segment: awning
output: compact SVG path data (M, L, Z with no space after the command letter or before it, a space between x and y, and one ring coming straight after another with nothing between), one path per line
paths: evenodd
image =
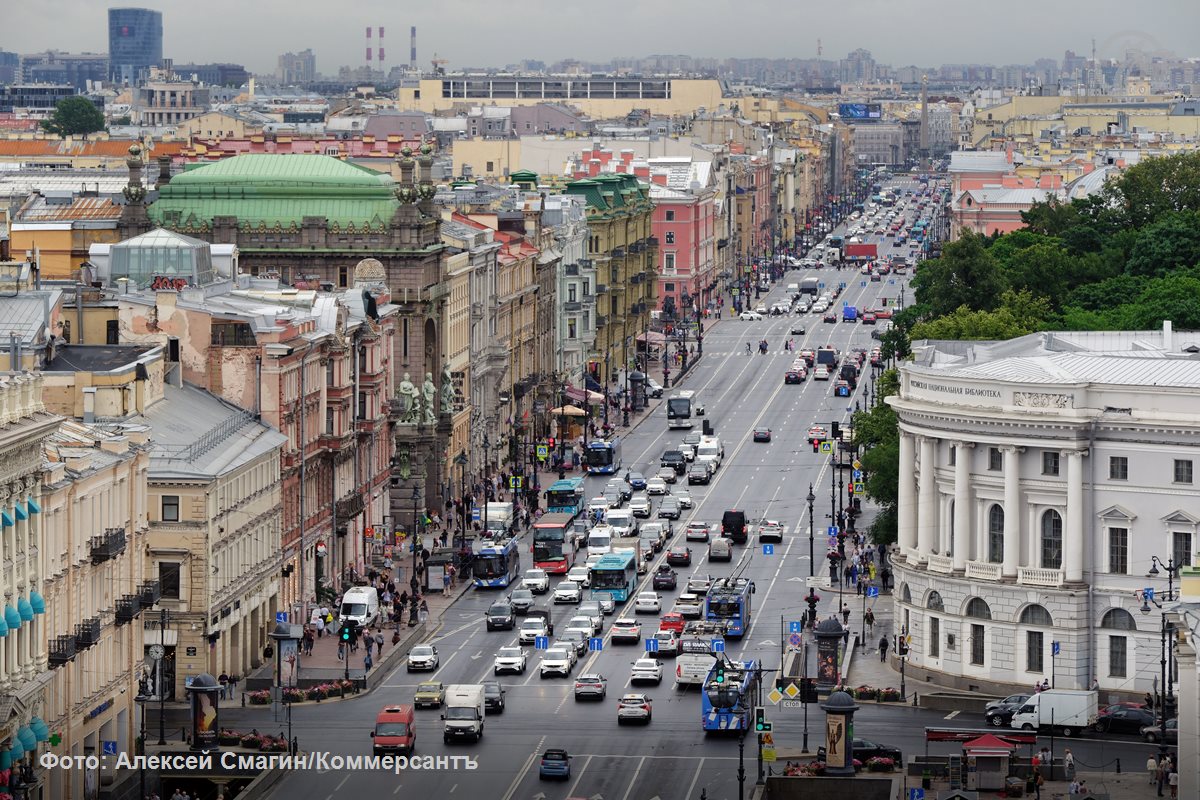
M642 342L648 342L649 344L661 346L665 343L666 339L664 334L652 331L637 335L637 341Z
M166 647L178 646L178 631L173 629L168 629L164 630L160 629L144 630L144 646L150 646L156 644L160 644Z
M603 392L603 387L589 374L585 380L585 386L589 391L598 392Z
M590 391L574 387L568 387L565 392L567 398L576 402L585 403L595 405L603 402L603 395L594 391Z
M586 412L579 408L571 405L567 405L551 409L550 414L557 416L568 416L573 417L586 416Z

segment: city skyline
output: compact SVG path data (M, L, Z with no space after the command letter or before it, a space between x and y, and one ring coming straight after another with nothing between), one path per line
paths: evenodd
M332 74L341 66L366 65L364 32L367 25L386 28L387 67L408 63L410 26L418 27L418 66L425 70L436 52L451 71L463 67L500 67L530 58L548 63L572 58L603 63L615 58L639 58L654 54L682 54L700 58L817 58L817 39L821 40L823 59L837 61L859 47L869 50L877 62L899 67L970 63L1002 65L1031 63L1039 58L1061 59L1067 49L1089 58L1094 37L1099 58L1121 58L1127 48L1172 51L1181 58L1200 57L1188 33L1200 28L1200 5L1182 0L1163 0L1155 21L1138 20L1139 29L1123 26L1124 6L1112 0L1100 0L1075 8L1039 7L1026 14L981 16L975 6L947 6L928 0L906 0L886 5L875 0L835 12L788 7L757 0L736 6L711 0L690 4L686 17L665 3L643 4L617 0L588 20L542 0L523 0L520 21L514 23L510 5L502 9L478 0L454 0L452 15L427 6L401 12L382 0L361 0L332 26L321 19L318 3L266 0L251 5L214 0L201 16L181 0L127 4L163 11L163 55L178 63L223 61L241 63L259 75L274 71L278 54L310 48L316 53L319 73ZM54 49L75 52L104 52L107 48L107 10L110 6L74 0L19 0L6 10L8 30L21 31L20 41L0 41L0 48L25 53ZM719 26L706 24L727 11Z

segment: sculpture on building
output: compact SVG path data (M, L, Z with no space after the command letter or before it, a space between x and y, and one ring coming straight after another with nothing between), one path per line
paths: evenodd
M423 387L423 410L424 416L422 421L426 424L433 424L437 422L435 408L436 388L432 378L432 373L427 373Z
M411 476L410 455L408 447L400 447L397 449L396 462L396 470L402 479L406 480Z
M397 389L397 396L401 403L400 424L415 424L419 421L420 403L420 390L410 381L410 374L406 372Z
M444 364L443 368L441 392L441 413L444 415L451 415L454 411L454 405L456 397L453 384L453 380L449 364Z

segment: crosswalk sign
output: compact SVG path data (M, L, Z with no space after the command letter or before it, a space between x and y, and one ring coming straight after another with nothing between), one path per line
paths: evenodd
M510 476L509 481L509 488L515 489L519 489L523 488L524 479L523 476Z
M548 456L548 449L547 445L542 445L538 444L536 448L536 452L537 458L541 460L545 460Z
M856 481L853 485L853 489L855 494L860 494L864 493L864 483L861 481Z
M832 442L826 441L822 441L820 445L820 452L823 454L831 454L833 451L833 447Z

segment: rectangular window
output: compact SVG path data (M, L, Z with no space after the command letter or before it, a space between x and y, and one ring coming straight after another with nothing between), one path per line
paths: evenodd
M582 320L582 327L584 331L590 330L590 313L584 310Z
M1109 458L1109 471L1111 480L1128 480L1128 457L1114 456Z
M325 429L326 434L331 435L334 433L335 417L335 411L333 407L327 406L326 410Z
M1192 566L1192 534L1187 532L1179 532L1177 531L1173 533L1173 557L1176 568Z
M577 285L574 283L569 283L568 286L568 302L574 303L578 302L577 297Z
M179 496L162 496L161 501L161 520L164 522L180 522L180 500Z
M568 319L568 338L573 340L577 338L577 325L576 320L572 318L573 319Z
M1026 671L1033 673L1042 673L1044 670L1044 654L1043 633L1040 631L1027 631L1026 637L1027 651L1027 658Z
M180 599L180 562L158 562L158 577L160 584L162 599Z
M665 282L664 285L664 291L669 292L674 292L675 286L673 282Z
M1109 677L1127 678L1127 638L1123 636L1114 636L1108 636L1109 642Z
M1191 460L1177 459L1174 462L1174 483L1193 484L1193 463Z
M986 639L985 626L978 624L971 624L971 664L981 666L985 664L985 649Z
M364 420L368 418L367 407L368 409L368 396L366 392L360 392L358 396L357 409L358 419Z
M988 451L988 469L991 471L1001 471L1003 467L1003 455L1000 449L992 446Z
M929 617L928 655L932 658L940 658L940 619L935 617Z
M348 266L343 265L338 267L338 276L339 286L343 288L348 287L349 270Z
M406 318L402 320L402 357L407 358L409 354L409 320Z
M664 272L667 274L674 274L676 269L676 254L672 253L664 253Z
M1042 475L1055 476L1059 475L1060 454L1056 451L1047 451L1042 454L1043 465L1042 470Z
M674 210L665 210L665 220L669 222L675 220L675 214Z
M1109 572L1113 574L1128 574L1128 528L1109 528Z
M582 282L582 292L585 297L591 294L590 283L590 279L585 278Z
M335 363L332 359L326 362L326 378L327 386L335 386Z
M949 461L949 466L956 466L957 449L959 449L952 444L949 447L949 453L948 457Z
M486 161L486 167L485 171L490 174L494 171L494 161Z
M665 234L665 244L675 244L675 235L673 231L667 231Z

